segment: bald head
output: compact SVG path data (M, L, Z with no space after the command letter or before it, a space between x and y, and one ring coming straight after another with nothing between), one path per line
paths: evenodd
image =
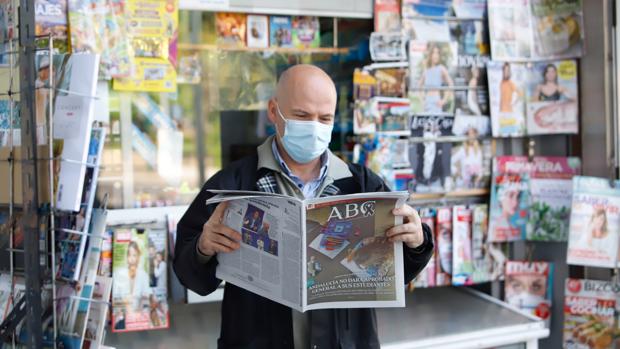
M313 65L304 64L296 65L289 68L282 73L278 82L275 98L280 101L284 101L290 98L299 99L315 98L318 97L324 99L333 99L335 108L336 95L337 95L335 86L331 78L321 69Z

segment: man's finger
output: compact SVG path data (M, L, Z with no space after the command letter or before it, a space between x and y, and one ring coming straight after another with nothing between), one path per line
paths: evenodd
M219 242L211 241L212 249L217 253L223 252L225 253L229 253L234 251L233 249L229 247L218 243Z
M226 201L219 203L215 209L211 217L217 221L215 222L221 222L224 216L227 206L228 208L228 203L229 202Z
M398 208L393 209L393 214L397 216L404 216L406 219L408 223L418 223L420 220L419 216L416 210L410 206L406 204L404 204L404 205Z
M219 234L213 234L211 237L211 241L235 250L240 247L239 243L223 235L218 233Z
M237 242L241 241L242 237L240 233L234 230L223 224L217 224L215 227L215 231L219 234L220 234L232 240Z

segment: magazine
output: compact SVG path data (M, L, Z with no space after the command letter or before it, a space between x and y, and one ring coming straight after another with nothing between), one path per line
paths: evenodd
M553 264L548 262L538 261L506 261L505 288L505 299L507 303L520 309L528 312L544 320L548 326L550 321L553 279Z
M246 44L246 19L247 15L238 13L218 13L216 15L217 45L221 47L244 47Z
M441 207L436 209L435 249L436 273L436 278L435 280L436 286L447 286L452 284L452 255L453 251L452 246L452 209L449 207Z
M608 179L591 177L575 176L572 183L573 187L569 232L567 259L567 264L612 268L616 267L618 258L618 243L620 227L620 182L616 181L613 188Z
M451 135L452 128L454 117L447 115L413 115L411 125L411 136L415 139L411 144L411 162L414 166L415 176L414 192L441 192L445 191L446 180L450 179L452 143L448 142L439 143L442 136L447 136Z
M17 26L18 20L17 7L13 0L0 0L0 66L8 66L10 62L9 54L6 53L11 51L11 46L10 41L17 37Z
M572 197L572 177L580 174L580 159L573 157L534 157L530 177L530 205L526 239L540 241L567 241Z
M258 192L224 191L211 191L217 195L206 201L207 205L225 201L229 202L221 222L242 234L241 248L233 253L218 254L217 277L262 296L300 311L331 308L388 307L401 307L405 306L402 244L388 242L384 231L402 222L402 217L394 217L391 210L404 204L409 195L403 192L381 193L371 193L337 196L302 201L292 197Z
M84 339L84 347L87 348L96 349L100 348L103 342L104 331L106 327L109 306L108 305L112 289L112 278L110 277L97 276L92 294L94 302L91 301Z
M438 41L449 41L450 37L448 21L441 17L448 17L452 0L402 0L403 32L407 35L409 39L416 40L431 38Z
M114 233L112 309L112 332L123 332L169 328L169 316L167 300L167 234L165 230L153 229L118 229Z
M69 52L67 37L68 26L67 15L67 0L34 0L35 16L35 36L42 37L52 35L54 47L61 54ZM49 45L49 38L42 38L37 41L37 47L47 49Z
M377 96L402 98L406 96L407 86L408 69L404 68L382 68L373 70L373 75L377 82Z
M434 252L430 259L425 267L416 278L414 282L414 286L420 288L435 287L436 272L435 268L436 268L435 254ZM436 225L435 221L436 217L436 210L432 208L421 208L419 211L420 218L422 223L426 224L431 230L431 233L434 237L434 233Z
M88 53L96 53L101 55L100 62L99 76L103 79L108 80L112 78L126 77L130 74L131 66L129 47L129 38L125 19L127 18L125 0L68 0L69 20L71 27L70 33L71 47L72 52L77 53L83 52Z
M292 20L292 43L293 47L302 48L316 48L320 47L321 40L320 39L320 26L318 17L308 16L295 16Z
M524 65L492 61L487 64L487 71L490 105L490 109L493 137L517 137L525 135L525 89L527 78L527 71Z
M452 7L455 14L457 18L469 18L484 19L486 15L487 11L487 0L452 0Z
M247 15L247 46L254 48L267 48L269 45L269 23L268 16L262 15Z
M478 204L471 207L472 213L472 257L474 270L472 276L473 283L476 284L503 279L505 263L507 259L500 244L493 244L488 241L488 204Z
M391 33L400 32L401 28L401 22L399 4L399 0L374 0L374 31L380 33Z
M368 100L377 95L377 81L371 72L366 70L362 70L357 67L354 71L353 80L354 92L353 90L354 101L364 101Z
M620 291L617 284L608 281L604 281L568 278L565 282L563 341L564 348L579 349L614 349L615 325L615 318L614 313L617 307L618 297Z
M473 284L473 272L472 239L472 210L462 205L453 206L453 240L452 244L453 250L452 265L452 285L460 286L461 285L469 285Z
M449 113L453 113L454 109L454 95L453 91L454 83L453 77L455 72L457 53L457 47L456 43L444 42L436 42L416 41L412 40L409 44L409 58L410 68L409 97L411 100L411 108L414 113L436 114Z
M270 47L292 47L292 24L291 17L285 16L270 16L270 31L269 29L270 37Z
M491 189L489 231L489 241L494 242L514 241L523 239L525 235L528 218L529 198L529 175L530 167L527 156L501 156L493 158L493 175Z
M522 1L500 0L488 0L488 12L491 44L493 59L501 61L520 60L535 60L580 57L584 51L584 32L582 0L557 2L542 0L526 0Z
M554 62L536 63L529 69L528 79L527 130L528 135L563 133L578 133L578 100L577 75L577 64L575 60L567 60Z
M468 115L457 113L455 114L452 132L455 136L466 136L470 138L483 138L491 136L491 130L490 119L488 116Z
M378 119L379 123L377 129L377 131L385 135L404 136L408 136L411 134L410 125L410 105L408 100L395 100L377 97L375 100L377 103L376 107L378 112Z
M357 100L354 105L353 118L353 126L354 134L374 134L377 130L377 125L380 119L377 100L373 99L368 100Z
M21 123L19 103L8 100L0 100L0 147L19 146L21 145Z
M400 32L380 33L382 32L373 32L370 36L370 53L372 61L397 61L406 60L407 56L406 49L406 41Z
M471 189L488 188L490 183L491 175L492 147L491 140L482 140L472 137L464 142L453 144L450 160L450 178L446 181L445 186L446 191L455 191Z
M100 276L108 277L112 277L112 261L113 239L113 230L106 229L103 233L103 239L102 243L99 267L97 274Z

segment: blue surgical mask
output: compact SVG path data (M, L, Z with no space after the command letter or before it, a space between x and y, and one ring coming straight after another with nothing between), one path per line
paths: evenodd
M307 163L319 157L326 151L331 140L331 136L333 125L324 124L317 121L306 121L285 119L280 109L278 104L276 104L278 114L284 120L285 124L284 134L281 138L282 144L286 151L292 159L299 163Z

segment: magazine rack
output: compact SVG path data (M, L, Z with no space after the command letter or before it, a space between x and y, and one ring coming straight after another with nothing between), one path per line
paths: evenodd
M55 87L53 67L54 39L52 35L34 36L34 9L31 2L21 1L19 20L21 37L10 38L4 43L9 50L4 53L8 56L9 86L7 91L1 91L0 95L8 97L9 111L8 147L10 151L8 158L0 161L8 162L9 175L8 182L9 197L8 206L8 236L10 304L13 308L2 321L0 328L0 338L11 343L13 348L22 340L30 348L52 347L56 348L61 331L58 324L57 301L69 299L68 303L76 302L89 308L93 298L74 295L67 297L57 297L57 287L63 283L76 287L75 282L79 280L80 270L76 268L75 277L70 280L57 280L57 249L56 232L88 238L103 238L89 234L99 163L87 163L54 155L53 136L54 123L53 112L54 93L59 91L65 94L93 98L74 91L61 90ZM93 168L92 184L83 191L88 189L83 228L77 229L55 228L55 219L61 215L75 216L80 213L57 210L54 205L54 186L57 175L54 170L54 161L64 163L71 163ZM29 127L36 124L35 109L35 92L38 88L48 90L46 143L48 154L37 151L38 142L35 127ZM35 55L49 56L49 82L47 86L35 87L34 80L36 68ZM14 102L18 94L21 113L21 136L22 158L15 158L14 129ZM16 255L21 254L24 264L25 289L21 298L15 289L17 272L15 267ZM41 179L36 177L42 174L40 163L47 163L49 193L45 193L50 203L43 202L37 193ZM23 212L20 224L24 232L24 249L18 249L14 246L16 226L16 208ZM15 201L15 175L23 178L23 199L19 208ZM84 331L80 334L65 330L61 332L80 348L84 339ZM38 39L49 39L47 48L37 48L34 42ZM49 290L51 294L49 307L42 304L42 297ZM16 162L22 163L22 173L15 174ZM15 90L15 78L19 78L20 91ZM17 7L17 1L11 0L12 6ZM22 336L14 331L21 327L21 332ZM19 76L14 75L19 68ZM19 54L19 61L14 58Z

